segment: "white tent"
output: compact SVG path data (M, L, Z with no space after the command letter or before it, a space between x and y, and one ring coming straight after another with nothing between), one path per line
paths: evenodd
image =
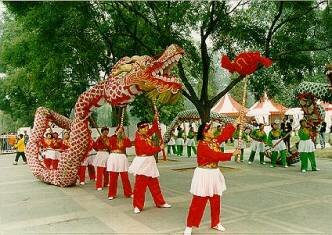
M249 110L247 114L246 115L246 116L251 117L255 117L255 118L258 124L259 123L265 123L263 124L268 125L269 121L269 117L271 113L269 111L262 109L252 109L254 110Z
M242 109L244 109L245 114L246 113L248 109L244 107L236 101L227 93L214 105L214 107L210 110L213 112L219 113L220 114L224 114L228 116L237 117Z
M277 103L273 101L268 98L266 93L264 93L264 96L251 107L249 109L247 116L254 116L257 121L260 122L265 123L263 124L268 125L272 122L278 119L281 120L284 115L286 111L286 108L280 104Z
M327 130L328 132L329 128L332 124L332 104L330 103L324 102L320 104L324 107L325 113L325 118L324 120L327 124Z

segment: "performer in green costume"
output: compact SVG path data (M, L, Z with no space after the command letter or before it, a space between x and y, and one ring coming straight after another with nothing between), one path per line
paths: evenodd
M172 150L172 154L176 155L177 153L175 138L176 137L174 133L174 130L171 134L171 137L168 143L167 142L167 146L168 154L171 154L171 150Z
M239 143L239 139L241 124L237 124L237 128L233 135L234 143L234 147L241 150L240 158L239 160L236 156L235 159L235 161L239 161L243 162L244 150L246 147L246 142L248 141L248 137L244 130L243 132L242 130L240 145Z
M259 129L255 129L251 132L250 136L253 140L252 139L251 149L251 153L248 162L248 164L251 164L254 160L255 155L258 150L260 157L260 163L265 165L266 164L264 160L264 152L265 144L267 140L267 136L264 130L264 124L260 123L259 125Z
M187 153L188 157L191 157L191 148L193 151L195 155L196 153L196 147L195 138L194 140L196 133L194 132L194 128L191 126L187 135L187 143L186 141L187 149Z
M288 167L287 162L287 148L283 139L282 139L285 135L286 134L282 131L281 130L276 122L272 124L272 129L269 133L268 138L268 145L272 147L271 166L269 167L275 167L279 152L280 152L280 156L281 158L282 164L285 168Z
M177 156L179 156L179 157L183 155L183 151L184 139L184 130L180 127L178 127L177 130L178 131L177 136L176 142L177 150Z
M298 152L300 153L301 166L301 170L304 174L308 169L308 159L309 159L311 163L312 171L316 171L321 170L316 167L316 164L314 151L315 150L314 143L311 138L311 133L308 125L306 121L307 120L302 119L300 122L301 127L300 128L298 132L298 137L299 135L300 140L298 148Z

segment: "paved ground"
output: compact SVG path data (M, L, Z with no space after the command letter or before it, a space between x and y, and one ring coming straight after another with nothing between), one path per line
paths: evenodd
M67 188L61 188L44 184L33 177L28 167L22 165L12 166L13 155L0 155L0 216L0 230L2 234L45 234L49 233L58 234L112 234L181 234L184 228L187 211L191 198L189 190L195 159L177 158L173 161L159 163L162 189L166 199L173 207L169 209L158 209L153 206L150 195L148 195L145 210L139 215L134 214L131 205L131 199L123 198L121 188L119 198L112 201L107 200L106 191L95 192L93 181L86 185ZM299 164L285 169L279 167L271 170L268 166L261 166L256 162L252 166L230 162L224 164L222 169L228 188L222 202L222 222L227 230L224 234L332 234L332 160L318 159L319 172L310 172L303 174L299 172ZM193 234L217 234L217 231L209 229L209 208L207 208L201 227L195 230Z

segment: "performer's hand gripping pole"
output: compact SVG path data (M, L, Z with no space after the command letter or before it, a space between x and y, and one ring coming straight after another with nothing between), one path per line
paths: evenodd
M116 134L117 134L120 129L123 128L124 130L124 118L126 107L127 106L123 106L122 108L121 106L121 111L120 122L118 124L118 130Z
M102 136L102 135L101 131L100 131L98 126L94 119L93 118L91 114L89 117L89 120L93 126L95 126L100 137ZM103 137L102 140L105 145L106 147L107 145L108 151L109 152L111 152L111 150L110 150L108 141L106 141Z
M156 103L156 99L152 99L153 106L154 110L155 117L157 118L158 126L158 128L159 130L157 134L159 138L160 142L160 144L164 146L164 142L162 137L160 125L159 120L159 114L158 112ZM162 148L163 160L166 161L167 159L167 157L166 152L164 148Z

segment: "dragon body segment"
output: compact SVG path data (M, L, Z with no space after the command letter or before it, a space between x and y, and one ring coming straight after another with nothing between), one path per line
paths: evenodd
M319 126L324 119L325 113L324 108L317 104L318 99L324 102L332 103L332 64L326 66L326 73L327 79L329 83L302 82L296 89L296 97L299 99L301 108L303 109L305 118L308 122L310 126L315 127Z

